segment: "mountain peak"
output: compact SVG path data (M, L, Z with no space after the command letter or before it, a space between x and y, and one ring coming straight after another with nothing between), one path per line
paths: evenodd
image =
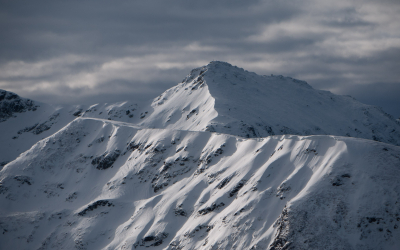
M0 229L0 249L210 249L367 249L395 249L400 243L398 224L400 209L400 171L399 167L400 147L372 141L339 136L366 138L400 145L400 123L377 108L360 103L352 98L314 89L305 82L282 76L261 76L223 62L216 61L191 71L182 83L167 90L151 102L139 105L129 102L83 106L55 107L43 104L34 112L24 112L35 109L35 103L10 92L0 91L0 107L8 107L4 113L13 117L0 123Z
M286 82L287 87L291 88L295 86L303 87L313 89L307 82L290 77L286 77L281 75L259 75L253 72L250 72L242 68L232 65L229 63L221 61L211 61L210 63L204 66L193 69L189 74L183 81L183 83L189 83L196 78L199 80L206 78L208 79L207 83L208 85L213 84L221 85L222 84L241 85L245 85L250 86L255 85L259 88L267 88L269 84L283 84Z
M200 131L209 131L229 134L246 137L264 137L272 135L288 134L305 135L335 135L366 138L400 145L400 124L376 107L363 104L350 97L335 95L327 91L316 90L304 81L278 75L265 76L254 73L222 61L213 61L206 65L192 70L182 83L166 91L153 101L152 108L148 110L149 114L141 123L142 126Z

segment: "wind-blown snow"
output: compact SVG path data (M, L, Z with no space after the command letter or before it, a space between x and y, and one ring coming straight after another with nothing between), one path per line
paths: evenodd
M304 137L289 135L250 139L207 132L193 132L162 129L142 129L119 122L78 118L58 133L41 141L17 159L4 167L0 173L1 179L0 198L1 222L0 248L37 249L71 248L86 249L115 249L151 247L157 249L278 249L286 244L293 244L299 249L391 249L400 244L399 230L400 196L400 151L398 147L366 140L331 136L314 136ZM111 163L105 168L98 169L101 161Z
M400 145L400 123L392 117L376 107L363 104L348 96L335 95L327 91L316 90L303 81L281 76L261 76L223 62L211 62L209 65L193 70L184 80L181 84L168 90L154 100L152 107L154 111L147 116L141 124L147 127L168 128L201 131L212 131L252 138L286 134L307 135L336 135L369 139Z
M362 104L351 98L313 89L305 82L282 76L260 76L222 62L211 62L209 65L193 70L182 82L148 103L125 102L87 106L56 107L22 98L11 92L0 91L0 164L0 249L256 249L398 249L400 242L400 147L399 122L375 107Z

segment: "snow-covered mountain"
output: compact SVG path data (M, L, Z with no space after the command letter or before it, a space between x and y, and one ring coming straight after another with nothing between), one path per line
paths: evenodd
M288 135L249 139L208 132L194 132L163 129L142 129L119 122L78 118L57 133L41 141L14 161L6 165L1 172L0 204L1 216L0 249L141 249L150 246L154 249L291 249L283 246L290 246L294 249L396 249L400 243L400 181L400 152L399 147L367 140L332 136L314 136L304 137Z
M16 158L19 154L24 152L40 140L45 138L55 133L74 119L76 118L77 113L75 113L78 106L64 107L57 107L43 103L20 97L16 94L8 91L0 90L0 158L0 169L6 164Z
M335 95L327 91L316 90L303 81L281 76L261 76L223 62L212 62L206 66L195 69L184 79L182 83L166 91L152 102L152 107L146 108L149 113L140 125L147 127L179 129L197 131L212 131L252 138L286 134L307 135L336 135L369 139L400 145L400 123L377 107L363 104L348 96Z
M72 121L86 113L97 112L94 117L102 119L125 121L132 121L134 111L137 109L137 105L130 102L124 102L112 104L96 104L91 106L85 105L75 105L69 106L51 105L23 98L14 93L2 90L0 90L0 153L0 168L17 157L21 153L23 153L39 141L55 133Z
M314 90L305 82L279 76L259 76L222 62L212 62L206 66L193 70L180 84L147 103L124 102L113 104L56 107L22 98L11 92L0 91L0 161L11 161L0 170L0 249L254 249L400 249L400 145L399 122L375 107L362 104L349 97L337 96L325 91Z
M363 104L348 96L339 96L326 91L315 90L305 82L282 76L261 76L223 62L214 61L207 65L193 70L182 82L148 103L138 103L129 101L111 104L97 104L90 106L83 105L58 107L22 98L15 94L1 90L0 95L0 136L1 142L0 149L3 153L0 157L1 166L11 161L38 141L54 133L79 116L127 122L146 128L165 128L178 130L207 131L229 134L250 138L265 137L272 135L294 134L299 135L335 135L370 139L400 146L400 122L376 107Z

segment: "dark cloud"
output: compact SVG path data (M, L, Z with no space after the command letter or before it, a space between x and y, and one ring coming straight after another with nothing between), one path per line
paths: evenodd
M109 102L125 99L141 100L151 98L180 81L192 68L201 66L212 60L223 60L260 74L282 74L308 81L315 88L326 89L339 94L349 94L366 103L379 105L396 116L400 116L400 100L392 95L398 92L400 83L398 69L400 65L400 19L398 15L400 8L396 1L339 1L322 3L314 0L299 1L239 1L235 0L205 1L103 1L55 1L43 0L39 1L0 1L0 87L33 98L55 103L74 103Z
M398 114L394 117L399 119L400 115L399 95L400 93L400 85L398 82L394 83L386 83L378 82L378 83L359 85L348 85L344 87L341 91L345 93L356 97L356 99L362 102L381 107L384 107L384 111L390 114Z
M142 45L167 47L172 46L183 46L192 41L198 41L213 42L221 40L235 40L253 34L264 23L283 20L289 18L296 13L295 9L279 4L274 9L266 8L262 11L254 7L259 2L245 3L241 1L202 1L197 3L185 1L117 1L113 3L106 1L40 1L36 2L28 1L23 4L17 2L7 1L2 3L0 29L2 34L8 34L0 42L0 58L28 60L58 55L65 53L108 54L112 56L122 56L126 49L141 47Z

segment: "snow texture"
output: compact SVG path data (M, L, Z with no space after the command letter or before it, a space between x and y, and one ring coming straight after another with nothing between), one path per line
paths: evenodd
M266 137L272 135L292 134L301 135L335 135L362 138L400 145L400 123L379 108L363 104L348 96L335 95L327 91L316 90L303 81L281 76L261 76L233 66L224 62L211 62L209 65L195 69L187 76L181 84L168 90L153 101L152 108L153 112L148 114L146 118L139 124L146 127L179 129L195 131L209 131L241 136L249 138Z
M304 82L279 76L259 76L222 62L212 62L208 65L194 70L177 86L168 90L151 102L138 104L127 102L86 106L55 107L31 101L21 112L15 111L0 123L1 135L1 158L9 162L4 164L0 172L0 249L270 249L400 249L400 170L399 123L375 107L364 105L349 97L337 96L325 91L314 90ZM24 99L17 96L11 99L24 103Z

